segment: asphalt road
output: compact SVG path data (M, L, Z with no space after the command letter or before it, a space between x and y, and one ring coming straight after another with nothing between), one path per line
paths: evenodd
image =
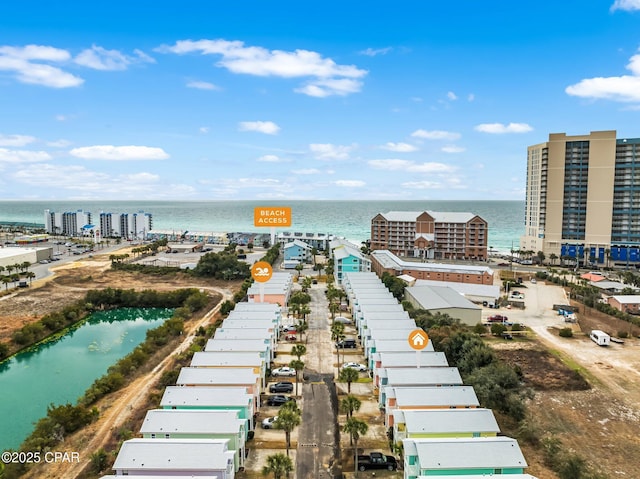
M304 406L301 424L298 431L298 445L296 455L296 478L301 479L329 478L340 477L339 450L339 431L337 427L337 394L334 381L334 362L327 316L328 306L324 293L324 285L315 285L309 292L312 298L310 308L307 352L304 358L307 365L305 369L305 382L302 388L303 402Z

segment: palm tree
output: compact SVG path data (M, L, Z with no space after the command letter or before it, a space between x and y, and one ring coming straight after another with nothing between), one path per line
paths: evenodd
M555 260L559 259L558 258L558 257L555 253L551 253L549 256L550 261L551 259L552 264L555 264Z
M309 328L309 324L305 321L301 321L296 324L296 329L297 333L301 335L306 334ZM308 336L305 336L305 339L308 339ZM303 311L306 306L302 308Z
M338 342L344 339L345 337L344 331L345 327L343 323L338 323L334 322L331 327L332 341ZM337 352L338 368L340 364L340 359L339 350L336 346Z
M351 416L347 421L342 430L350 435L351 442L354 446L355 473L357 476L358 468L358 454L357 445L359 438L367 433L368 429L367 423Z
M267 465L264 466L262 470L262 475L266 476L267 475L273 473L273 479L282 479L285 475L288 476L289 472L293 471L293 462L290 457L280 453L266 457Z
M352 395L348 395L340 401L340 410L344 412L349 420L353 415L354 412L359 410L362 404L360 400L356 397Z
M295 269L298 273L297 279L298 277L298 280L304 267L302 263L299 263L299 264L295 266Z
M291 352L292 355L296 356L298 361L300 360L301 356L305 355L307 351L306 347L301 344L297 344L292 347Z
M306 315L311 313L311 310L309 306L307 305L302 305L299 310L299 313L302 317L304 324L306 324Z
M283 430L285 433L287 457L289 455L291 431L301 423L301 415L299 410L293 401L291 401L282 406L274 423L275 428ZM287 405L292 404L292 407Z
M5 285L5 289L8 290L8 285L11 281L11 280L10 276L5 276L7 275L3 276L2 276L1 280L4 285Z
M35 273L31 272L33 271L29 271L25 273L25 277L29 279L29 283L31 284L31 280L36 277Z
M605 248L605 250L604 251L607 262L606 263L606 267L609 268L611 256L611 251L609 248Z
M350 368L343 368L339 374L338 380L342 382L346 382L348 386L348 394L352 393L350 389L351 387L351 383L357 381L359 377L359 373L356 369Z
M324 264L322 263L316 263L314 266L314 271L315 269L318 273L318 279L321 275L321 271L325 269Z
M296 371L296 387L295 394L297 397L298 393L299 373L299 372L304 370L305 364L304 362L299 359L294 360L290 361L289 366L290 367Z
M311 287L312 283L312 278L308 276L304 278L302 282L302 290L303 292L307 292Z

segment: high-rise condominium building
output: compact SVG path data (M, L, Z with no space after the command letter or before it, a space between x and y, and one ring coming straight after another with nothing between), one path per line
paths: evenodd
M628 139L617 139L615 131L596 131L587 135L569 136L563 133L549 134L549 141L528 147L525 222L525 233L520 242L521 250L544 252L548 259L552 253L559 258L566 257L576 258L583 264L616 262L621 263L640 262L640 138Z
M441 212L425 211L421 212L393 211L376 215L371 222L371 241L370 246L372 250L388 250L397 255L401 256L428 259L487 259L488 228L487 222L480 217L471 213L461 212Z
M107 238L112 237L123 238L128 240L145 239L153 228L152 214L141 211L134 213L120 213L100 212L97 225L93 224L93 214L80 210L69 212L57 213L50 210L45 210L45 229L48 234L60 234L68 236L84 236L88 235Z

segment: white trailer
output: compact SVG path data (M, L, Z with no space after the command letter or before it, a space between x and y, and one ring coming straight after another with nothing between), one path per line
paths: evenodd
M590 336L590 337L594 342L600 346L608 346L610 343L610 336L602 331L600 330L592 330Z

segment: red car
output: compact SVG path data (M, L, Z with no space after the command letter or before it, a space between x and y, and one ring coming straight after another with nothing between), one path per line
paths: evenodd
M290 341L296 341L297 339L296 335L294 334L289 334L285 336L285 340Z
M496 314L498 315L494 315L487 318L487 321L491 323L503 323L507 321L508 321L508 317L502 315Z

